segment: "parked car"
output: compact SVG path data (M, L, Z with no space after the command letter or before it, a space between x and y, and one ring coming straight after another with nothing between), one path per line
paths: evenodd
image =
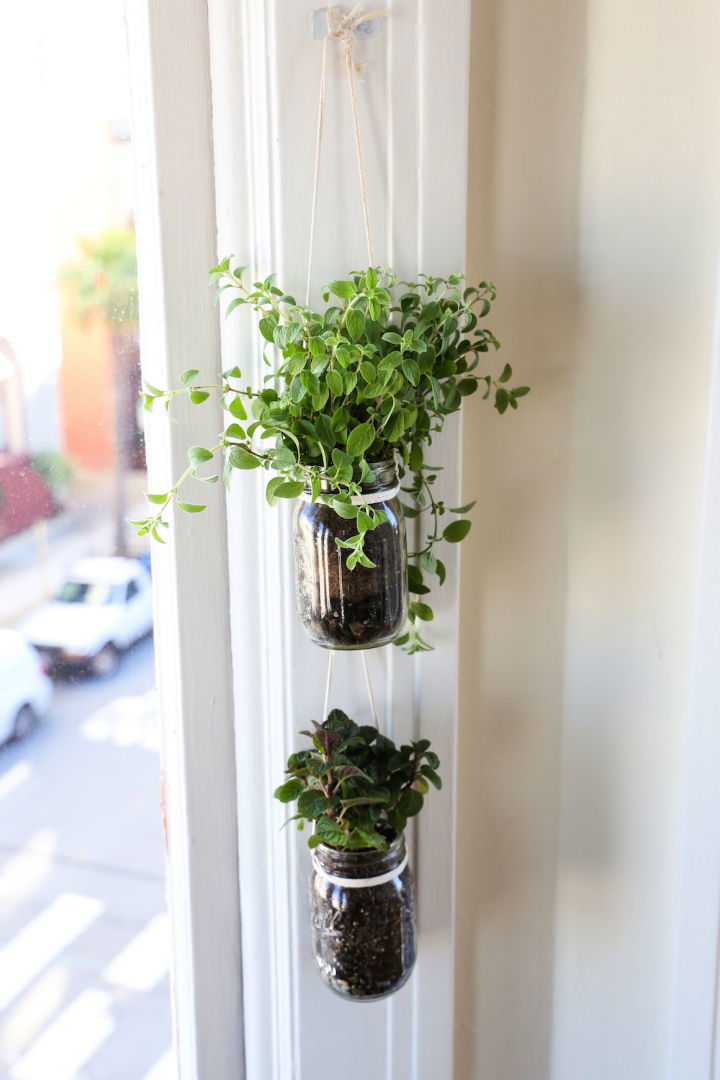
M0 743L27 735L36 725L38 721L48 710L52 695L52 683L45 672L38 652L20 632L0 627Z
M117 670L121 652L151 631L153 620L150 576L140 560L120 557L94 557L83 559L76 564L54 600L42 606L25 620L20 628L37 648L50 671L73 667L85 667L97 676L109 676Z

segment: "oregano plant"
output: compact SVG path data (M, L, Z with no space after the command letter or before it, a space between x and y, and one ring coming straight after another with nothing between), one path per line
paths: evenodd
M286 772L288 779L273 793L282 803L297 803L297 813L290 818L302 829L306 821L314 822L314 830L307 841L311 848L321 843L344 849L386 849L394 835L403 831L409 818L420 812L430 785L440 789L439 760L426 739L398 747L373 726L359 726L339 709L333 709L322 724L314 723L313 730L300 732L311 740L312 747L290 755Z
M213 447L190 446L187 468L169 491L148 494L152 512L136 523L139 534L149 534L160 542L172 504L188 514L202 511L206 505L186 499L183 486L192 478L213 484L220 472L206 473L205 466L221 457L226 484L235 470L265 469L270 475L265 492L269 504L308 492L312 501L326 502L343 518L356 520L357 532L339 543L348 550L347 567L374 565L363 550L366 534L387 520L382 510L356 500L373 475L369 464L395 458L403 484L403 510L410 519L426 512L431 526L416 550L409 552L408 581L411 600L407 627L395 642L411 653L428 649L420 628L434 617L427 599L433 577L442 585L446 571L439 554L443 542L458 543L470 532L473 502L455 507L434 496L434 485L443 466L432 458L432 440L466 397L480 390L500 414L516 409L528 386L509 386L513 371L507 363L497 376L480 369L486 353L499 349L499 342L484 322L497 292L490 281L466 287L459 273L446 278L422 275L415 282L400 282L390 268L372 267L332 282L323 290L324 310L301 304L275 284L275 275L247 284L245 270L228 257L210 271L217 297L228 297L227 315L244 305L256 312L267 372L260 387L246 383L239 365L223 371L217 383L201 384L198 369L184 372L179 388L164 390L146 383L142 398L148 412L159 403L167 409L180 394L199 407L213 394L220 395L230 419Z

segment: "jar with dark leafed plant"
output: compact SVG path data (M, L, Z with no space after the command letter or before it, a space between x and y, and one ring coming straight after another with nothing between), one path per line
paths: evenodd
M314 957L321 978L328 987L344 998L359 1001L374 1001L398 991L410 977L416 959L415 915L412 873L408 865L404 835L396 834L385 850L346 850L320 844L314 849L310 888L310 899Z

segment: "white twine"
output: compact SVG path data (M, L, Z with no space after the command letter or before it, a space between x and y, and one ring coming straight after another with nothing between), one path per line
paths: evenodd
M382 874L366 878L348 878L329 874L322 866L316 854L312 856L313 870L331 884L346 888L363 888L377 886L387 883L400 876L408 865L408 855L406 851L402 862L394 869Z
M326 88L327 46L328 35L323 40L317 121L316 142L311 208L310 231L308 249L307 279L305 304L309 306L316 221L322 141L323 136Z
M331 649L329 652L328 669L327 669L324 704L322 718L324 722L328 715L328 709L330 692L333 669L334 654Z
M370 218L367 182L362 136L355 80L356 68L353 56L353 37L356 27L362 22L370 18L386 16L387 11L378 11L367 14L363 14L361 5L356 5L346 17L334 7L328 13L328 26L334 21L336 28L333 32L335 37L342 41L350 91L357 160L362 202L367 247L370 267L375 265L375 257L371 223Z
M379 730L379 722L374 695L370 678L365 651L361 649L361 657L371 710L375 727ZM323 712L322 716L323 720L327 719L333 671L334 652L331 648L329 651L328 664L326 676Z
M401 489L399 483L390 489L351 496L350 500L352 504L361 506L374 504L389 501L397 496ZM307 502L312 502L312 494L304 490L299 497Z
M374 695L370 678L366 655L364 649L361 653L361 656L365 679L373 718L376 729L379 731L379 724Z
M332 7L327 10L327 32L323 40L318 104L317 121L307 270L306 305L309 304L316 225L320 169L326 101L327 47L328 37L334 37L342 43L350 92L356 152L369 266L375 266L375 253L370 215L367 179L361 125L356 86L356 73L358 68L353 55L353 35L358 25L369 19L387 16L388 12L384 9L363 14L362 5L355 5L347 16L340 8Z

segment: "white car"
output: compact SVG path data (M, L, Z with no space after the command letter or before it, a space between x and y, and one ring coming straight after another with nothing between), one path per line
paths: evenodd
M1 628L0 633L0 743L27 735L35 726L39 718L44 715L49 707L52 695L52 684L44 670L37 650L16 630Z
M19 627L39 651L50 671L72 666L86 666L97 676L109 676L117 670L121 651L151 632L153 623L151 581L148 571L140 560L120 557L93 557L80 560L75 566L54 600L44 605L25 619Z

